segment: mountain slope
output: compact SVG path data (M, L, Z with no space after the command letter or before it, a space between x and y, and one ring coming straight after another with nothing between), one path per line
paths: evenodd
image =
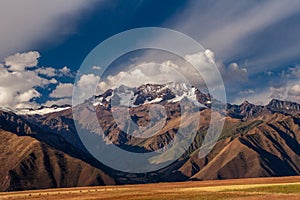
M300 175L300 139L299 116L284 116L286 115L275 113L277 114L272 114L265 118L263 122L256 126L251 127L247 126L244 128L250 128L246 131L242 131L238 134L221 140L219 142L210 154L205 159L199 159L197 153L194 153L180 170L184 174L198 180L209 179L217 179L240 178L252 177L271 176L277 176Z
M102 171L86 163L79 159L71 157L65 153L52 148L49 146L29 136L18 136L12 133L6 131L0 130L0 136L1 140L0 151L1 167L0 176L5 178L1 179L0 186L1 191L20 190L43 188L70 187L93 185L100 185L115 184L114 180Z
M34 125L22 118L10 112L6 112L0 111L0 159L1 163L0 176L0 191L20 190L44 188L67 187L94 185L100 185L115 184L115 180L99 169L78 158L84 154L77 151L61 138L45 131ZM56 149L52 144L60 144L62 150ZM66 149L73 151L73 156L67 151ZM47 142L42 141L43 139Z

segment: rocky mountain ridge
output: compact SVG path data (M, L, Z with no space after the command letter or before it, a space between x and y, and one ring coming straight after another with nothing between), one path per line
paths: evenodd
M135 97L130 110L130 117L137 125L146 126L152 123L148 113L152 104L158 104L165 107L167 116L164 128L149 138L139 138L127 135L125 130L129 130L130 126L118 128L111 110L111 102L117 90L109 90L80 105L73 108L67 108L60 111L37 115L19 115L8 109L0 111L0 134L1 141L0 161L5 164L0 173L1 178L0 187L1 191L59 187L65 187L112 184L146 183L153 182L235 178L270 176L300 175L300 105L294 102L275 100L264 106L252 104L246 101L239 105L227 104L227 113L222 133L212 151L203 158L199 158L198 153L209 125L212 111L209 106L210 95L203 93L192 87L179 93L161 85L146 85L133 89L124 86L120 94L129 93L130 98ZM190 114L191 121L186 121L184 126L189 126L194 116L201 114L199 130L188 150L172 164L160 170L142 174L123 173L112 169L96 160L86 151L77 134L72 113L75 112L79 114L82 126L88 129L92 123L100 125L106 138L113 144L128 151L147 152L155 150L171 142L179 129L181 116L180 103L185 98L191 98L188 102L194 104L191 97L197 100L202 107ZM96 112L98 118L95 122L90 120L89 112ZM138 97L143 100L137 102ZM153 129L150 125L149 131Z

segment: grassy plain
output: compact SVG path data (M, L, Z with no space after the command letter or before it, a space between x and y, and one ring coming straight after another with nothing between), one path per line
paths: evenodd
M109 200L116 199L137 200L168 199L187 199L210 200L221 199L219 200L240 199L250 200L279 199L300 200L300 176L295 177L262 178L222 180L208 181L199 181L175 183L165 183L153 184L135 185L113 186L82 187L80 188L69 188L55 189L14 192L0 193L0 199L44 199L57 199L64 200L69 199L76 200L105 199Z

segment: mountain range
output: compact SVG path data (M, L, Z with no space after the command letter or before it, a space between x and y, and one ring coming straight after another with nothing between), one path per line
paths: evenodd
M81 104L72 107L67 105L63 106L43 107L37 110L15 111L8 109L0 109L0 157L1 161L0 178L0 191L9 191L48 188L141 183L196 180L221 179L254 177L285 176L300 175L300 104L294 102L284 101L273 99L265 106L252 104L246 101L239 105L226 104L224 110L213 110L211 105L219 103L216 99L194 87L184 84L166 83L168 84L147 84L132 88L123 85L115 89L110 89L103 93L90 98ZM79 124L85 129L89 129L103 135L107 140L107 145L114 145L127 151L140 152L149 152L157 150L171 143L180 128L181 108L183 104L194 108L190 114L190 120L182 124L187 127L200 115L200 125L196 135L188 149L182 155L169 165L161 169L145 173L128 173L116 170L104 165L92 156L83 145L77 133L75 123ZM206 156L199 158L199 151L210 124L210 119L213 112L225 114L223 118L224 126L221 134L212 150ZM128 132L137 133L134 125L118 123L118 116L126 122L130 120L142 127L146 127L144 134L156 133L144 138L126 134ZM165 110L165 124L158 130L155 122L151 118L161 119L161 112L156 112L150 117L149 113L153 105L163 106ZM129 109L130 116L114 115L114 112L121 111L123 107ZM96 112L97 120L89 118L91 112ZM103 131L99 132L93 125L100 125ZM73 118L74 112L78 118Z

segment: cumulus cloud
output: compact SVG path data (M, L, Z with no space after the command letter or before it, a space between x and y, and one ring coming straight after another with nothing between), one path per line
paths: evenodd
M36 69L36 73L37 72L42 75L44 75L48 77L53 77L57 75L56 70L55 68L49 67L43 67Z
M59 71L59 76L65 76L72 77L73 75L71 71L71 69L66 66L65 66L57 71Z
M202 68L206 67L210 67L209 65L210 63L214 63L215 61L214 57L215 57L213 52L211 50L207 49L208 50L198 52L198 53L186 55L185 58L188 61L192 64L196 66L201 66Z
M100 77L93 74L84 74L86 75L82 75L74 87L75 87L73 98L73 101L75 105L79 103L81 103L85 100L91 98L95 93L96 87L100 80Z
M97 84L100 79L99 76L95 76L94 74L88 74L86 75L82 75L80 79L77 84L78 87L83 89L86 88L87 88L93 85L94 87Z
M233 84L237 86L237 83L246 82L248 79L247 69L238 65L238 63L232 63L227 66L221 62L216 62L214 52L208 49L205 51L190 55L185 56L185 59L200 69L200 72L203 77L206 77L206 83L209 82L213 82L215 81L219 83L220 78L215 71L216 70L212 70L212 67L216 66L222 77L221 78L225 85L227 87L231 88ZM190 77L192 77L193 72L191 72Z
M140 63L130 67L125 70L108 76L101 81L99 76L92 74L85 74L81 76L75 86L76 92L73 97L75 104L87 99L98 93L103 92L107 89L118 87L123 84L131 87L135 87L147 83L156 83L160 84L168 82L182 82L199 87L204 87L209 82L215 82L218 78L212 68L216 67L214 54L210 49L197 53L185 56L186 63L182 61L178 63L174 60L167 60L159 63L151 62ZM38 91L43 90L50 84L58 84L54 90L50 90L49 99L45 104L61 104L70 103L73 89L73 84L69 83L60 83L58 80L62 77L68 77L73 76L72 71L66 66L60 69L56 69L51 67L38 67L38 57L41 55L37 52L28 52L20 54L16 54L5 59L5 66L0 67L0 105L16 108L24 106L36 105L35 100L47 93ZM246 69L240 68L235 62L226 68L220 70L223 74L227 69L232 74L246 73ZM94 66L95 70L100 67ZM32 70L31 67L37 67ZM203 77L207 78L204 81Z
M113 89L121 85L125 85L131 87L136 87L141 85L147 83L161 84L169 82L179 82L190 83L192 86L199 82L203 82L202 78L192 65L188 63L179 66L172 61L168 60L160 63L150 62L145 62L130 66L124 70L112 75L108 75L108 76L100 80L100 77L93 74L86 74L81 76L76 84L76 94L72 97L76 100L73 102L79 103L91 97L95 94L103 93L108 89ZM200 58L196 56L192 57L196 60L196 57L200 59L200 61L197 59L198 64L201 63L207 67L209 66L209 64L205 65L206 62L210 62L210 58L206 56L204 52L202 52Z
M93 66L92 69L97 70L101 70L101 67L99 66Z
M49 96L53 98L58 98L71 97L72 95L73 88L73 84L69 83L59 83L61 84L57 85L56 89L52 91L52 92Z
M238 82L245 81L247 76L247 69L240 67L237 63L233 63L226 67L224 64L215 64L215 56L213 51L208 49L197 53L187 55L183 58L188 62L177 62L173 60L167 60L159 63L153 62L145 62L133 65L132 65L125 71L121 71L116 74L107 76L107 78L102 80L99 83L97 92L101 93L110 88L112 89L121 85L125 85L131 87L135 87L147 83L153 83L160 84L168 82L182 82L202 88L207 89L208 84L216 88L220 87L220 79L229 82ZM220 74L216 74L216 70L219 70Z
M232 71L238 71L245 72L246 74L247 70L246 68L240 68L238 64L236 63L232 63L229 65L229 69Z
M34 98L39 97L42 95L37 91L35 89L31 89L27 91L17 95L16 98L17 101L22 102L27 102Z
M8 107L14 109L28 107L38 107L39 105L36 100L37 100L44 95L48 95L49 91L51 87L46 87L51 84L53 85L58 84L56 88L50 94L50 98L57 98L52 101L54 102L49 101L46 103L64 103L68 102L65 97L69 97L72 95L72 84L68 83L64 84L59 82L56 78L58 78L64 75L68 76L72 74L69 68L65 67L61 69L57 69L50 67L38 67L38 59L40 56L39 52L33 51L28 52L15 54L4 59L4 65L0 63L0 106ZM69 101L70 104L70 97Z
M277 87L270 87L264 90L259 94L252 95L249 97L248 98L253 100L253 102L257 102L262 104L266 104L272 99L277 99L281 100L294 101L300 103L300 91L298 91L298 86L296 85L285 85L287 86Z
M43 75L49 77L56 77L54 76L63 77L73 77L74 75L71 71L71 69L66 66L62 67L64 68L57 69L52 67L39 67L39 68L35 70L38 74Z
M288 95L295 96L299 96L300 98L300 84L296 84L294 85L289 89L288 94Z
M266 94L265 101L266 102L270 101L272 99L277 99L290 101L294 101L300 103L300 83L292 82L291 82L286 85L279 87L269 87L269 89L264 93Z
M40 97L40 93L34 88L40 87L44 87L54 81L53 80L49 80L38 76L36 72L32 71L24 71L20 72L16 71L9 71L8 69L0 70L0 105L9 107L13 108L20 107L20 104L28 103L32 98Z
M24 71L26 67L33 67L37 65L38 61L38 59L40 56L39 52L35 51L31 51L29 52L21 53L17 53L13 55L6 58L5 59L5 65L8 66L10 70L15 71Z
M270 94L269 98L276 99L285 99L286 97L287 92L287 88L285 87L270 87L269 90L270 90Z
M109 75L106 80L101 81L98 85L100 92L102 92L112 87L112 89L121 85L125 85L131 87L136 87L146 83L150 83L161 84L168 82L187 82L193 85L191 79L192 79L191 75L195 76L196 72L188 75L187 73L192 72L192 68L190 65L190 70L185 70L183 73L183 68L188 69L188 67L182 67L182 68L175 64L171 61L164 61L166 62L159 63L151 62L147 62L141 63L133 67L129 70L120 72L114 75Z
M54 78L53 78L48 81L52 84L57 84L59 82Z
M226 67L223 63L218 63L218 67L221 72L224 82L234 84L247 81L248 80L247 75L247 69L239 66L237 63L233 63L229 64L230 65Z

